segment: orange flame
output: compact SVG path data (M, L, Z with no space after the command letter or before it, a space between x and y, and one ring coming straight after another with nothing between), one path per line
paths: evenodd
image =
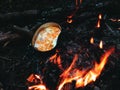
M34 90L32 89L37 90L47 90L46 86L43 84L42 77L39 75L35 74L31 74L27 79L27 81L32 82L30 83L38 84L36 85L30 86L29 85L28 90Z
M74 22L73 21L72 18L67 18L67 22L70 23Z
M72 23L73 21L73 19L72 19L74 15L75 15L79 8L79 4L83 3L82 2L82 0L78 1L80 0L75 0L75 4L76 6L75 11L74 11L68 16L67 17L67 23Z
M62 71L63 69L61 62L61 58L60 55L57 54L59 53L55 53L54 55L49 58L50 62L51 62L58 65L58 66Z
M46 85L40 84L38 85L36 85L28 87L28 90L34 90L32 89L37 90L46 90L48 89L44 86Z
M101 40L99 44L99 48L102 49L103 47L103 41Z
M95 38L91 37L90 42L92 44L94 44L94 39Z
M98 20L97 25L97 26L95 27L100 28L100 20Z
M76 60L77 62L78 56L77 54L76 54L73 59L73 61L68 69L63 72L60 76L61 77L66 77L67 73L68 75L69 73L72 68L73 67L74 67Z
M102 14L99 14L98 17L98 21L96 27L99 28L100 28L101 18L102 20Z
M27 79L28 82L37 83L39 83L37 82L43 83L42 80L41 76L36 74L31 74Z
M62 88L63 88L65 84L70 83L74 80L76 81L76 88L82 87L85 86L90 83L96 80L97 78L101 73L106 63L108 58L114 50L114 48L112 48L108 50L101 56L100 61L99 65L96 61L94 67L92 69L88 70L89 69L84 70L80 70L75 68L75 64L78 58L78 55L75 55L73 61L70 66L71 67L69 67L60 75L61 79L60 85L58 86L58 90L62 90Z
M100 19L102 19L102 14L99 14L98 19L102 20Z
M34 74L31 74L27 79L27 81L32 82L33 82L34 78Z

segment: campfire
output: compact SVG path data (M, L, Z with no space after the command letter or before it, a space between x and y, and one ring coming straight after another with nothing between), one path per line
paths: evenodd
M112 4L116 5L116 2L112 1L93 1L75 0L73 1L66 1L61 7L52 7L58 5L54 5L47 10L45 6L45 11L37 10L28 10L21 12L13 12L0 15L1 25L0 29L4 31L0 31L0 39L1 51L0 62L2 62L0 71L4 73L2 73L0 79L0 90L116 90L120 88L116 85L120 82L119 77L120 66L119 68L120 60L119 62L120 54L120 29L119 25L120 20L118 16L114 17L115 15L112 16L108 11ZM41 1L42 3L46 5L46 3Z
M55 88L57 89L55 90L72 90L78 88L84 87L89 84L96 81L99 77L107 62L109 57L115 50L115 48L113 47L109 48L111 49L105 50L104 51L103 42L104 41L100 40L98 45L97 47L93 44L95 44L94 39L92 36L90 39L90 44L93 45L93 48L97 48L99 53L100 49L103 49L103 55L101 55L99 60L95 60L92 61L92 67L86 66L87 67L83 67L77 62L79 62L81 58L80 57L82 51L81 51L82 49L73 55L73 57L71 61L72 62L67 61L67 59L65 60L68 64L69 65L64 64L64 61L62 60L60 52L62 51L56 50L56 51L54 55L50 56L46 62L44 63L50 63L56 65L57 65L58 68L61 72L58 77L59 77L58 84ZM28 90L36 89L41 90L48 90L50 89L45 87L48 86L43 82L45 82L44 79L40 78L42 77L36 74L32 74L28 77L27 81L30 83L34 83L33 84L32 86L28 86ZM102 28L100 27L101 25L102 16L100 13L98 16L98 19L96 27L97 28L96 31L98 28ZM73 14L67 19L67 23L72 23L72 18L75 13ZM72 49L71 51L68 52L71 53L72 53ZM73 84L74 84L73 86L75 87L71 87L71 86ZM46 71L42 72L42 73L46 73L44 72ZM88 56L89 58L91 57L89 56ZM98 61L100 62L98 63L97 61ZM43 76L42 76L43 78L45 77ZM71 84L70 86L69 84L70 84ZM91 46L90 47L91 49Z
M63 89L66 84L71 83L74 81L75 81L75 85L74 89L75 88L83 87L92 82L95 82L97 78L97 76L98 78L104 68L104 66L105 66L110 55L113 53L114 49L115 48L110 48L110 49L105 51L105 53L101 56L100 61L99 63L98 63L94 61L94 66L91 68L83 68L79 66L78 68L77 65L78 67L77 62L79 58L79 55L77 54L75 54L71 63L70 66L64 69L62 66L61 60L62 61L60 56L57 54L60 52L56 52L53 56L50 57L48 62L52 63L57 65L58 67L62 72L59 76L60 80L59 79L59 84L57 88L57 90L71 90L70 87L71 86L69 86L64 89ZM30 85L28 89L31 90L34 88L35 89L43 90L47 90L46 87L45 83L44 85L42 80L42 82L40 82L42 78L38 77L40 76L34 75L34 78L32 73L27 80L30 82L33 82L33 79L36 79L34 80L35 82L37 78L39 80L39 84L31 86Z

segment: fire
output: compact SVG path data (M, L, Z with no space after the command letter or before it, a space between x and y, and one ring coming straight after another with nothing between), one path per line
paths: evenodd
M36 74L31 74L27 79L28 82L35 83L35 84L39 82L42 83L43 83L42 80L41 76Z
M75 0L75 6L76 6L74 11L68 16L67 17L67 23L72 23L73 22L73 18L72 20L73 16L75 16L75 15L79 8L79 6L82 2L82 0Z
M45 86L46 85L40 84L38 85L31 86L27 89L30 90L34 90L32 89L37 90L47 90Z
M99 28L100 28L101 18L102 20L102 14L99 14L98 17L98 21L96 27Z
M99 48L102 49L103 47L103 41L101 40L99 44Z
M97 26L95 27L100 28L100 20L98 20L97 25Z
M102 14L99 14L98 19L102 20L100 19L102 19Z
M29 85L28 90L47 90L46 86L43 84L42 77L39 75L35 74L31 74L27 79L28 82L36 84L34 85L30 86Z
M73 21L72 18L67 18L67 22L70 23L74 22Z
M95 38L91 37L90 42L92 44L94 44L94 39Z
M61 57L58 53L57 51L54 55L49 58L49 61L55 64L57 64L60 69L63 70L63 68L61 62Z
M95 62L95 64L93 68L89 69L81 70L77 68L75 68L76 64L76 62L78 59L78 55L75 55L73 59L73 61L69 67L60 75L61 81L59 87L58 85L58 90L62 90L62 88L63 88L65 84L70 83L74 80L76 81L76 88L82 87L85 86L90 83L94 81L96 81L97 78L101 73L104 67L107 62L108 58L112 53L114 50L114 48L112 48L108 50L101 56L100 61L100 63Z

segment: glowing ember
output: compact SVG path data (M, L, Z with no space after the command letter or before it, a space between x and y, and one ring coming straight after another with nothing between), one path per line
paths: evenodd
M35 74L31 74L27 79L28 82L36 83L41 82L39 83L43 83L40 75Z
M70 23L74 22L73 21L72 18L67 18L67 22Z
M103 47L103 41L101 40L99 44L99 48L102 49Z
M102 14L99 14L98 18L101 20L102 18Z
M75 55L73 59L73 61L69 67L60 75L61 81L59 87L58 85L58 90L62 90L62 88L63 88L65 84L70 83L74 80L76 81L76 88L82 87L85 86L90 83L96 80L97 78L101 73L106 63L108 58L114 50L114 48L112 48L108 50L101 56L100 61L99 65L96 61L94 67L92 69L88 70L89 69L84 70L80 70L76 68L75 67L76 62L78 59L78 55Z
M76 6L75 11L74 11L68 16L67 17L67 23L72 23L73 21L73 19L72 19L74 15L75 15L79 8L79 6L82 2L82 0L78 1L80 0L75 0L75 4Z
M27 89L29 90L47 90L45 86L46 85L41 84L39 85L37 85L31 86Z
M99 14L98 17L98 21L96 27L99 28L100 28L101 18L102 20L102 14Z
M100 28L100 20L98 20L97 25L97 26L95 27Z
M33 82L34 78L34 74L31 74L27 79L27 81L32 82Z
M90 42L92 44L94 44L94 39L95 38L91 37Z
M32 83L36 85L29 86L28 89L29 90L47 90L46 86L43 84L42 77L39 75L35 74L31 74L27 79L27 81L31 82Z
M55 64L57 64L60 69L63 70L62 64L61 63L61 59L60 54L59 56L57 51L54 55L49 58L49 61Z

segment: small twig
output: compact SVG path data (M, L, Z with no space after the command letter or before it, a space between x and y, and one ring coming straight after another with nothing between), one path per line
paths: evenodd
M106 23L105 24L109 31L111 31L113 33L114 32L110 26Z
M0 60L2 61L3 60L10 61L11 61L11 59L4 57L0 56ZM2 59L2 60L1 60L1 59Z
M18 34L14 33L13 34L9 32L9 34L7 31L6 33L2 33L0 36L0 42L7 41L8 40L12 40L17 38L21 38L20 37Z
M13 26L13 27L15 30L14 31L21 35L26 36L27 34L27 37L32 37L33 33L33 32L25 28L20 27L16 25Z

